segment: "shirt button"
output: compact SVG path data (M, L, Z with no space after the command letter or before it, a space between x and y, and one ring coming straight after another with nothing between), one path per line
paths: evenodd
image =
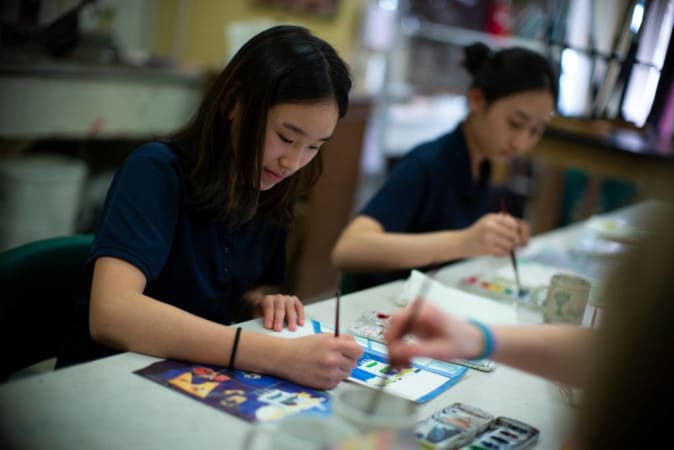
M224 252L225 254L229 254L230 253L230 249L229 246L225 246L224 248Z

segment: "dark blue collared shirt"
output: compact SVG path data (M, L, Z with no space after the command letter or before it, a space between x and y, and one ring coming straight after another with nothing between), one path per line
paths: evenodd
M88 333L88 307L94 261L100 257L107 256L122 259L134 265L145 275L147 282L144 293L151 297L212 321L224 324L230 324L246 290L258 285L280 285L285 277L286 227L256 222L250 222L231 230L222 223L207 220L197 215L189 203L185 174L179 158L165 143L153 142L142 146L131 154L116 174L108 193L87 265L87 278L75 303L75 320L59 357L59 365L72 364L113 353L113 351L93 342Z
M420 233L447 230L458 230L466 228L489 211L489 185L491 166L488 160L481 165L479 178L475 181L472 175L469 152L460 124L455 130L436 139L417 146L402 158L395 166L382 187L360 213L376 220L383 226L386 232L399 233ZM353 274L353 288L359 290L397 279L406 278L411 270L400 271ZM428 268L417 268L423 270Z

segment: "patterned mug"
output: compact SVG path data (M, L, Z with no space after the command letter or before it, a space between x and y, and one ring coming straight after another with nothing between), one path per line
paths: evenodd
M574 275L562 273L552 275L548 286L540 286L533 289L531 298L534 305L538 305L542 312L544 322L549 323L560 323L581 324L590 293L591 287L591 283L587 279ZM542 292L546 292L545 296L541 298Z

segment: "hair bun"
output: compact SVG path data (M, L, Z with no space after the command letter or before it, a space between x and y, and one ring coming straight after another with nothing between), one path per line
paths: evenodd
M489 47L480 41L464 47L464 66L473 76L484 64L488 60L492 53Z

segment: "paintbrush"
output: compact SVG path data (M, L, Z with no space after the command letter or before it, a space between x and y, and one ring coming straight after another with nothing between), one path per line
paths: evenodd
M401 336L405 336L411 329L418 314L418 312L430 288L432 279L431 277L426 276L423 281L422 285L416 298L410 307L411 309L410 314L403 325ZM388 378L388 375L381 378L376 390L366 411L366 413L371 415L375 413L377 406L379 402Z
M519 275L517 262L514 250L510 250L510 257L511 261L514 271L516 284L517 288L517 292L518 298L522 296L522 290Z
M513 267L515 278L517 290L517 295L519 299L522 292L519 274L518 268L517 261L514 248L509 253L510 259ZM508 214L504 198L501 198L501 213Z
M338 272L337 278L335 298L336 298L335 321L335 325L334 336L339 338L340 316L340 308L341 286L341 272Z

